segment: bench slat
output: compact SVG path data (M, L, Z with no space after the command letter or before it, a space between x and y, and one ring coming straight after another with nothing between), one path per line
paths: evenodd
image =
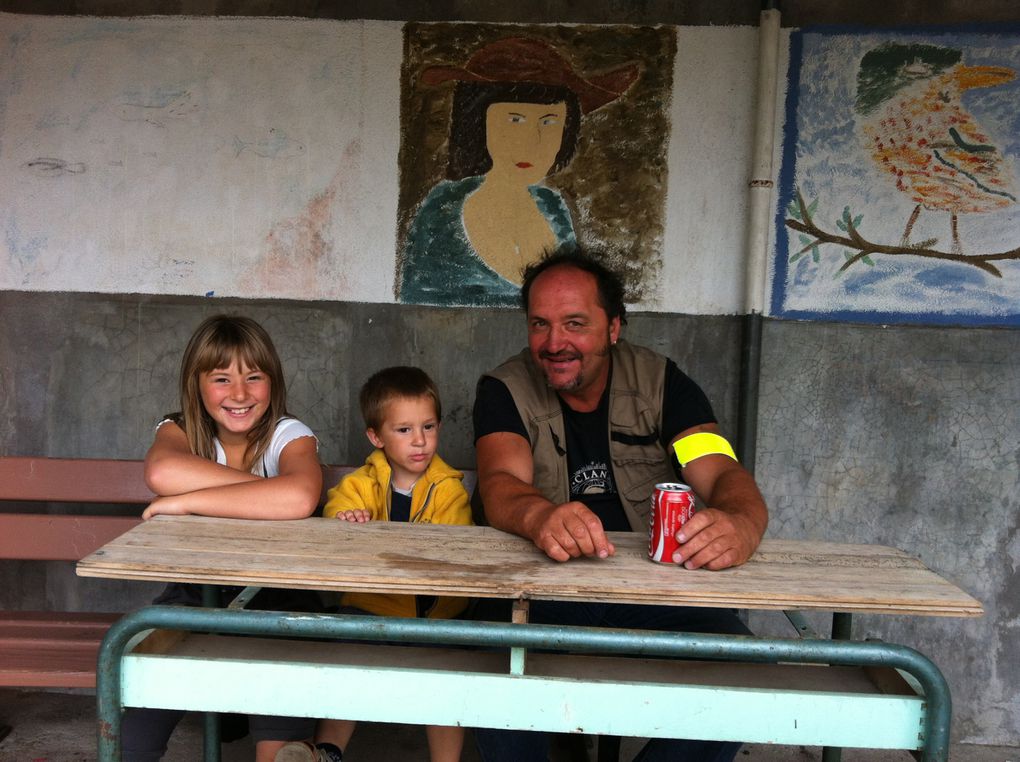
M34 457L1 456L0 461L0 501L136 504L148 504L155 496L144 482L144 462L140 460L73 459ZM323 484L320 503L325 503L327 491L338 484L342 477L355 470L357 466L323 464ZM464 484L470 494L475 484L475 471L465 470Z
M149 503L155 497L145 484L143 462L139 460L73 459L35 457L2 457L0 461L0 500L49 502L141 504Z
M100 639L104 636L107 629L123 615L119 613L94 612L20 611L2 611L0 615L0 640L5 641L32 638L60 640L93 638Z
M0 514L0 558L26 560L55 560L78 561L120 536L141 522L140 517L124 517L57 514Z
M40 612L19 611L0 613L0 686L7 687L95 688L95 674L98 649L107 630L121 615L112 613L67 612Z
M147 504L156 497L144 482L144 460L86 459L5 456L0 458L0 501L138 504ZM323 500L328 489L336 485L343 476L355 470L356 466L342 465L323 465ZM465 484L473 487L473 472L466 472Z
M0 664L0 687L94 688L96 684L95 672L100 641L79 644L52 646L46 644L12 645L3 644L4 654Z

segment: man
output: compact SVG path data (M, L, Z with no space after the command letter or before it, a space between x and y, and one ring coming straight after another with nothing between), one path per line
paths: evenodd
M701 389L667 358L619 339L626 318L621 280L592 257L575 249L552 254L525 269L521 295L528 323L528 348L480 379L474 413L479 493L490 525L529 538L552 559L563 562L585 555L608 559L615 553L606 531L647 531L651 491L657 482L674 481L673 451L680 453L681 475L706 505L678 533L679 548L672 561L689 569L721 569L744 563L756 549L767 526L767 509L751 475L734 459L732 449L720 435L710 404ZM729 610L535 601L530 609L532 622L696 632L749 633L733 612ZM547 760L548 741L543 734L476 729L474 733L485 762ZM652 740L636 759L646 762L655 760L732 761L740 745L711 742Z

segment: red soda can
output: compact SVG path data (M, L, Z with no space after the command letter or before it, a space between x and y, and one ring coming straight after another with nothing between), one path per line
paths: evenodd
M689 486L681 483L659 483L654 488L651 499L649 542L649 559L657 562L672 563L673 552L678 549L679 545L676 540L676 531L694 515L695 500L693 492Z

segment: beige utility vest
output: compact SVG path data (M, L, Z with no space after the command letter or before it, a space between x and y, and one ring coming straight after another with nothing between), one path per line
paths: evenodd
M633 531L647 530L651 493L656 483L675 480L669 453L660 443L666 358L648 349L619 341L611 350L612 366L607 437L614 476L622 505ZM558 504L570 501L564 421L558 395L548 387L544 374L535 366L527 349L486 374L503 382L510 392L529 436L534 463L533 485L548 499Z

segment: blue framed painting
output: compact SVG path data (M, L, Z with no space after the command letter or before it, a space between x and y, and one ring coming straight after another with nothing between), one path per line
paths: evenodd
M771 314L777 317L858 322L1020 326L1020 26L976 27L885 29L834 27L807 28L792 33L776 224L777 228Z

